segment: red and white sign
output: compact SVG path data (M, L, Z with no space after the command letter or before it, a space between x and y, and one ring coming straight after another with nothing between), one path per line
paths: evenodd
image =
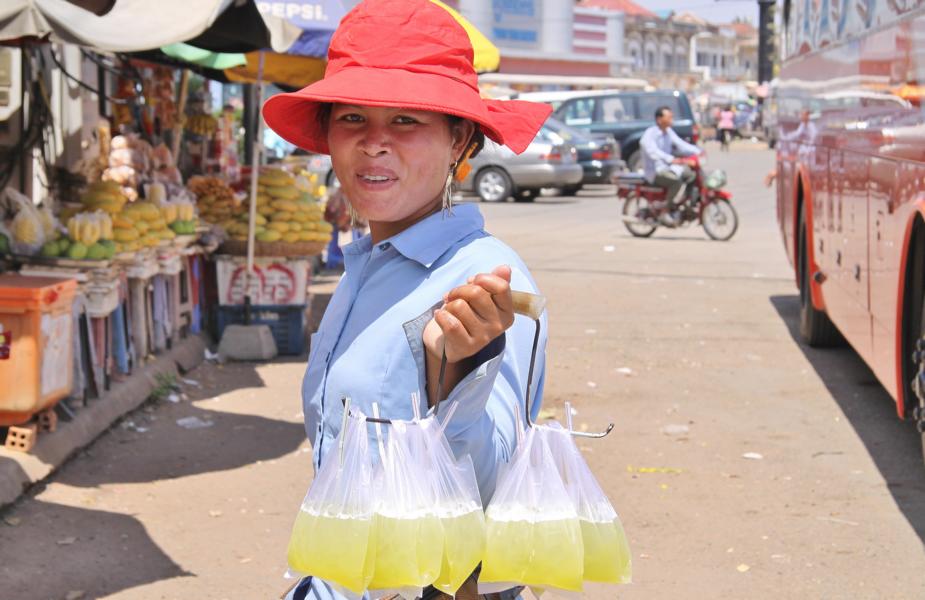
M310 264L308 260L293 260L255 263L253 276L248 287L251 303L255 305L301 305L306 303ZM217 264L217 277L220 305L240 305L244 303L246 274L246 265L242 262L234 260L219 260Z

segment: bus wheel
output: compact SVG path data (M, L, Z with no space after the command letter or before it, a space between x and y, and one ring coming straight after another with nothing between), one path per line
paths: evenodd
M805 216L805 211L801 207L799 227L799 238L798 269L800 296L800 334L804 341L811 347L829 347L838 345L842 342L842 337L827 315L813 306L811 296L809 265Z
M909 399L905 406L911 407L911 416L915 420L917 429L922 436L923 458L925 460L925 276L921 273L925 264L925 240L921 239L921 232L917 232L913 239L913 251L909 258L909 266L905 275L907 279L907 294L906 299L910 306L907 316L907 331L918 337L907 342L908 356L912 361L905 366L906 377L910 385L905 389Z

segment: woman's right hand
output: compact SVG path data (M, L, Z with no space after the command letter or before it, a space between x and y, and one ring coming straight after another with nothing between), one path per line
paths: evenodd
M457 363L475 355L507 330L514 323L514 311L510 285L511 269L507 265L497 267L489 274L482 273L469 278L467 283L448 292L444 298L444 305L434 313L434 317L424 330L423 341L429 355L440 361L445 350L448 364Z

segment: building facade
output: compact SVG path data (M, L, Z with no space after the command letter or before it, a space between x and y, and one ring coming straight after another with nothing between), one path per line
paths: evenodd
M583 17L574 0L453 0L447 3L455 8L498 47L501 55L499 73L603 77L618 76L626 71L627 60L624 56L623 29L623 13L600 14L590 20Z
M677 18L692 22L701 21L701 30L693 36L691 42L690 69L700 75L704 81L721 81L730 82L751 81L757 79L757 30L749 23L737 23L714 25L704 22L695 16L684 13Z

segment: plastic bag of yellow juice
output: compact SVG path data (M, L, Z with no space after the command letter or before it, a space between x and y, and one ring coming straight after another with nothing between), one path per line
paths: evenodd
M446 415L442 424L433 417L420 421L420 429L424 436L422 456L428 461L436 496L435 509L444 531L444 543L440 573L432 585L452 597L478 565L482 558L485 544L485 521L476 478L471 458L467 455L456 461L444 433L445 423L452 417L451 413Z
M375 590L375 598L395 591L408 598L420 597L424 587L434 582L440 573L444 538L443 528L436 511L434 488L421 454L412 449L413 440L421 435L419 423L393 420L388 429L388 441L383 441L381 429L377 424L380 453L380 464L376 471L374 485L374 514L377 539L372 580L369 584L369 590Z
M584 551L583 580L588 581L610 583L630 583L632 570L630 549L619 517L588 466L568 431L556 422L549 426L537 427L538 432L546 436L557 467L578 515Z
M555 464L546 436L532 426L525 433L509 463L499 475L495 493L486 511L486 549L479 578L479 593L493 593L519 584L577 592L582 591L583 549L580 527L575 507L566 490Z
M344 421L345 425L337 439L338 449L332 452L321 466L303 502L292 531L288 549L288 561L291 571L303 575L311 575L357 595L363 594L372 578L376 535L372 501L372 466L368 450L368 434L366 430L366 417L358 412L352 412Z

